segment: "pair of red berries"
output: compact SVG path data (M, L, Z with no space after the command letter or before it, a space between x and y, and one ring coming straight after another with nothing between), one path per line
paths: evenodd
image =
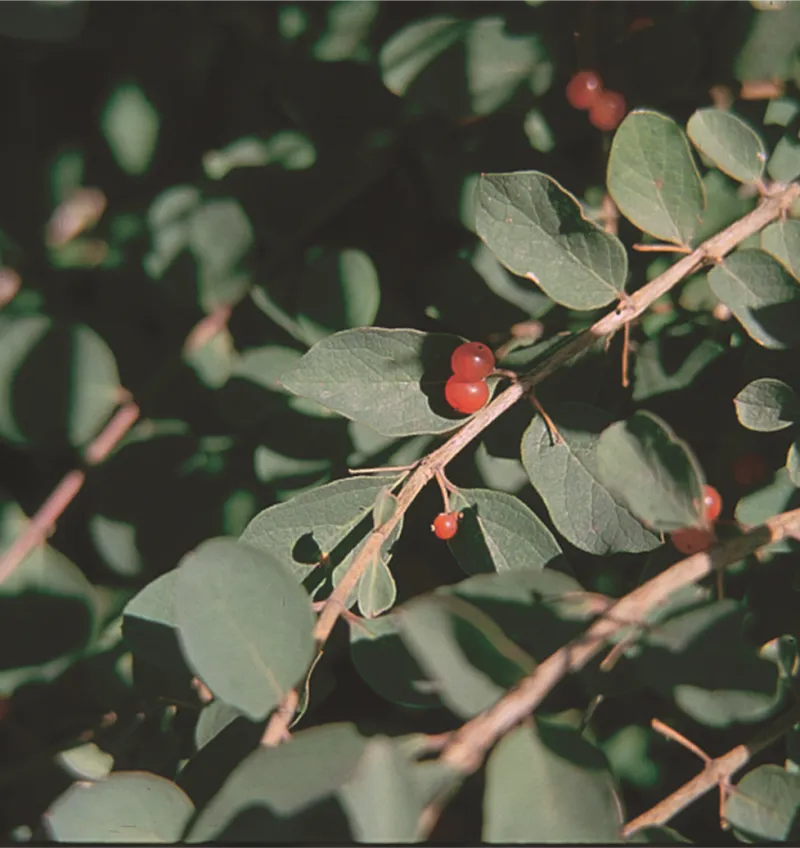
M691 555L704 551L713 546L716 541L716 537L712 526L722 512L722 498L716 489L707 485L704 488L703 504L706 527L689 527L678 530L671 534L672 543L679 552L687 555Z
M625 97L617 92L604 89L600 76L595 72L586 70L576 73L569 82L566 89L566 95L568 102L577 110L589 110L589 122L598 129L606 131L614 130L622 120L626 111Z
M448 380L445 386L445 397L448 404L457 411L464 414L473 414L482 408L487 402L490 392L485 379L494 370L495 358L491 350L484 344L477 342L461 344L452 354L451 363L453 374Z

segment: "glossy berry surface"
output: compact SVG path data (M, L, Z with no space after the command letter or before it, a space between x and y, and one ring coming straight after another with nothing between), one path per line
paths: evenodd
M717 540L713 531L702 528L685 528L671 533L671 540L675 548L681 553L686 555L690 555L705 551L714 545Z
M477 342L471 342L460 345L453 353L451 359L451 365L454 376L464 381L475 381L483 379L491 373L495 365L495 358L491 350L484 344Z
M625 116L626 104L624 97L619 93L611 91L603 91L590 107L589 118L590 123L599 130L609 131L615 129Z
M760 454L754 453L747 453L738 457L734 462L732 468L732 476L736 483L741 486L753 486L763 481L767 475L767 467L765 459Z
M566 92L567 100L573 108L581 110L590 109L603 91L601 78L594 71L582 71L575 74L567 85Z
M434 520L432 526L432 530L439 539L448 540L455 536L458 529L458 513L440 513Z
M703 504L704 514L706 522L713 522L717 520L722 510L722 500L718 491L712 486L704 485Z
M489 398L489 387L485 381L464 381L454 375L448 379L445 388L445 397L448 404L455 410L464 414L471 414L481 409Z

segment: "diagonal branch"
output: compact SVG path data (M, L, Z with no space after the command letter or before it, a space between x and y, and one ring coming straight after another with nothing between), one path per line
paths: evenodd
M754 210L703 244L630 296L626 296L617 307L588 329L557 349L542 363L499 395L483 410L475 415L444 444L423 459L408 479L397 497L396 511L388 520L374 530L340 582L326 601L315 627L314 634L320 651L345 607L347 599L371 561L424 486L457 455L495 420L512 406L530 389L588 349L600 338L611 335L634 320L679 282L702 268L706 264L720 261L740 243L782 215L800 196L800 183L781 187L760 202ZM262 741L264 745L285 738L285 710L278 709L273 713Z
M761 731L748 742L737 746L721 757L709 761L702 772L650 809L625 825L622 830L622 837L628 837L641 829L665 824L686 807L715 787L727 785L731 777L755 756L779 740L800 721L800 704L795 704L791 709Z
M622 598L605 613L583 634L554 653L490 708L464 724L443 751L439 761L457 772L466 775L479 768L486 754L502 736L531 714L542 701L567 674L580 670L608 643L609 639L635 621L644 621L646 615L663 603L678 589L694 584L715 571L740 560L764 546L800 534L800 508L774 517L740 537L733 539L706 552L697 554L682 560ZM425 824L429 829L435 823L436 815L426 811Z

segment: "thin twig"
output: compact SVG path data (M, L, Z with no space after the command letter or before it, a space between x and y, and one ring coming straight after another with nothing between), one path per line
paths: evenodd
M444 751L440 759L443 764L466 775L477 769L486 754L502 736L531 714L542 701L567 674L581 670L606 645L611 638L633 621L644 622L646 615L665 602L677 590L700 581L714 570L741 560L759 548L783 539L800 530L800 508L774 517L742 536L731 540L706 552L693 555L677 563L621 599L583 634L554 653L490 708L464 724Z
M627 837L644 828L665 824L689 805L717 786L726 786L731 777L755 756L779 740L800 721L800 704L796 704L793 708L758 733L750 742L736 746L726 754L708 762L702 772L652 808L626 824L622 830L622 836Z
M350 595L367 567L420 492L431 479L494 421L515 404L530 389L587 350L600 338L608 336L636 318L680 281L695 273L707 263L719 261L743 241L777 218L800 197L800 184L790 184L761 201L755 209L678 261L664 272L632 295L624 298L617 307L589 328L555 350L551 356L506 389L455 433L448 441L423 459L407 480L397 497L396 509L390 518L374 530L328 599L316 623L314 635L320 650L329 636ZM287 711L279 707L270 718L270 727L281 724ZM276 727L270 738L283 738ZM604 643L604 638L595 649Z
M668 738L676 742L699 758L705 764L711 763L711 757L685 736L657 719L652 719L651 725L655 731Z

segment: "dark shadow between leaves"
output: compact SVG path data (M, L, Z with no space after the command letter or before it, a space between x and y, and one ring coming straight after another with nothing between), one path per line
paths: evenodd
M800 345L800 289L798 289L796 296L783 302L747 310L757 324L777 342L784 347L791 348Z

